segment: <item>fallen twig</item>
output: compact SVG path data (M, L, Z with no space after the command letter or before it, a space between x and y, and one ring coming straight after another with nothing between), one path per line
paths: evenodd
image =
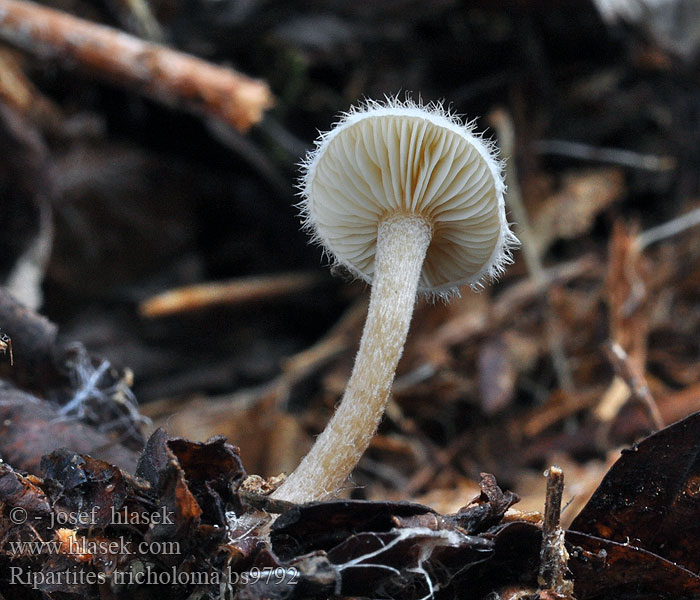
M146 42L120 31L29 2L17 0L0 0L0 38L29 52L73 64L124 87L131 88L168 105L183 106L194 111L218 118L242 131L261 120L265 109L272 105L272 95L266 83L252 79L231 69L219 66L161 45Z
M150 6L148 0L119 0L119 4L127 14L127 19L123 19L131 25L131 29L136 32L139 36L152 41L159 42L164 39L164 35L159 23L152 11Z
M175 289L157 295L141 303L139 312L144 316L152 318L187 312L220 305L233 305L273 298L307 289L320 281L318 275L311 273L290 273L285 274L242 278L225 282L198 284Z
M654 427L658 429L663 426L658 410L652 400L639 390L632 389L642 381L645 387L644 377L650 324L651 294L650 268L641 254L635 229L631 231L621 223L616 223L611 237L609 247L609 265L607 279L607 288L610 336L612 342L605 350L617 374L593 414L606 425L600 432L601 442L607 438L610 426L631 395L642 402Z
M490 119L496 130L503 153L509 160L506 171L506 183L508 187L507 203L512 212L516 222L516 232L522 243L522 253L530 276L538 285L542 285L544 281L544 268L530 227L528 214L521 195L517 171L514 160L515 154L515 131L511 118L505 111L497 110L492 113ZM555 312L550 294L545 289L547 337L552 363L560 386L564 390L570 392L574 388L571 370L566 355L562 333L557 325Z
M538 582L543 592L551 592L541 596L553 598L572 598L573 590L573 582L566 578L569 555L565 547L564 533L560 525L561 505L564 486L564 477L563 470L557 466L551 466L545 473L547 480L545 509L543 525Z
M624 149L599 147L583 143L552 139L544 139L536 142L534 147L536 152L543 154L566 156L578 159L620 165L626 167L652 171L666 171L676 169L676 159L671 156L659 156L648 154L644 154Z
M637 235L637 243L641 251L650 245L662 240L676 235L694 226L700 225L700 208L696 208L680 216L660 225L651 228Z
M649 418L653 425L655 430L661 430L665 425L657 405L646 382L644 375L637 367L634 361L629 360L629 357L621 345L615 342L611 342L605 345L606 353L612 364L617 375L626 383L630 390L633 397L639 401L645 409Z

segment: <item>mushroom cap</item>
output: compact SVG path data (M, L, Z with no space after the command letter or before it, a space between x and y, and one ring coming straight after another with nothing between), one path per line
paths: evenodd
M496 278L510 260L510 249L519 242L508 228L503 195L505 188L494 146L474 134L472 125L465 126L455 117L445 112L441 105L422 106L393 99L384 104L370 101L361 107L351 109L331 130L320 137L314 150L307 155L300 184L303 199L300 205L306 226L334 259L359 277L372 283L378 227L386 218L402 213L423 217L432 229L432 238L419 280L418 291L429 294L448 295L466 284L478 289L486 277Z

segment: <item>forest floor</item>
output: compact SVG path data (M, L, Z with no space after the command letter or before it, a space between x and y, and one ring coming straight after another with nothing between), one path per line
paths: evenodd
M79 18L73 19L24 1L0 0L0 409L0 539L0 598L164 598L162 586L116 586L113 571L153 565L187 571L278 569L281 581L174 586L167 597L213 597L213 588L242 598L347 596L473 598L700 598L696 534L700 464L696 464L700 391L700 105L697 51L700 14L691 2L672 2L675 19L650 7L623 20L587 1L439 2L262 2L157 0L44 2ZM419 300L385 419L346 487L330 502L308 508L272 507L244 473L270 478L293 470L333 413L349 377L367 309L369 288L328 262L300 229L296 191L299 164L317 136L358 100L398 95L447 105L499 144L506 166L508 212L522 244L504 277L476 294L468 289L450 302ZM102 509L94 525L104 540L190 543L187 560L150 554L58 551L19 556L6 545L35 535L8 516L18 506L43 517ZM549 470L549 509L562 512L574 589L554 520L549 558L540 557L547 470L556 464L564 474L563 498L551 499L559 485ZM106 518L110 508L139 514L166 506L178 515L173 527L139 524L126 535ZM47 576L78 565L106 577L111 585L46 583ZM81 530L50 528L44 521L33 533L68 544ZM40 586L10 582L15 567L44 575ZM282 515L274 524L246 521L247 509ZM616 464L621 451L659 430ZM286 581L292 568L303 585Z

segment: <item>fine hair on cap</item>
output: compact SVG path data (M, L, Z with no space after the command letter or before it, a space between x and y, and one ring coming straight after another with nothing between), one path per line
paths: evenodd
M382 221L395 214L411 214L424 218L431 228L432 237L418 284L418 292L429 295L450 296L465 284L479 290L485 279L495 279L511 261L511 250L519 242L509 229L505 213L502 162L498 160L494 144L474 132L474 122L465 125L439 103L424 105L408 99L387 98L385 103L369 100L345 113L329 132L322 135L304 161L299 185L303 199L300 204L305 226L336 262L370 284L373 280L377 229Z

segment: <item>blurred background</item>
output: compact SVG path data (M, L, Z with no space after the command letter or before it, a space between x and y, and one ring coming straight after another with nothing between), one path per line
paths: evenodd
M409 97L444 104L499 143L507 164L509 215L524 246L502 280L477 295L469 290L450 304L419 303L386 419L345 494L359 498L415 498L445 512L458 509L478 491L479 472L488 471L524 497L522 509L541 507L543 469L555 461L565 468L569 495L582 505L622 446L700 408L700 218L700 100L699 85L700 2L689 0L336 1L188 0L55 0L43 4L234 69L267 85L274 99L261 108L261 121L241 131L213 113L183 109L176 97L140 93L133 85L30 38L19 43L6 23L0 33L0 282L21 302L57 324L61 340L82 342L91 354L126 372L141 411L168 432L200 441L220 433L239 446L247 471L267 476L292 469L329 418L348 377L364 319L369 288L334 269L299 229L295 189L299 160L342 111L366 98ZM12 324L0 322L0 329L12 335ZM14 377L6 359L1 374Z

